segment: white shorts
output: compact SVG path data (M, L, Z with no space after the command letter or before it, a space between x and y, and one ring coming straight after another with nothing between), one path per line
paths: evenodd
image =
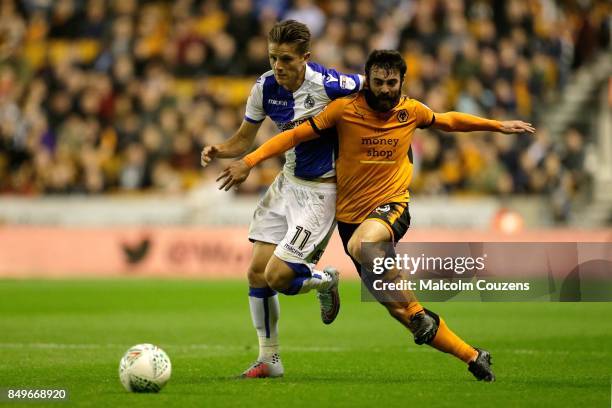
M326 247L335 226L336 190L336 183L321 183L303 182L290 179L281 172L277 177L259 202L251 223L249 233L249 240L276 244L275 255L284 261L296 263L316 264Z

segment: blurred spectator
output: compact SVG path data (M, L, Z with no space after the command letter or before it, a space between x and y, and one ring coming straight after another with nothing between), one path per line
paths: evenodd
M147 156L146 151L143 145L134 141L128 145L125 150L125 159L124 159L120 174L120 188L127 190L137 190L147 186L148 181L147 166Z
M244 71L245 75L256 76L260 75L270 69L267 50L267 38L261 35L259 35L249 39L247 45Z
M254 37L259 33L259 23L253 11L252 0L230 0L229 18L226 26L226 30L233 39L233 43L235 48L231 50L230 59L236 52L240 54L244 53L249 40Z
M107 24L106 15L106 6L104 0L88 0L85 13L85 18L80 23L80 29L79 36L85 38L103 39L103 38L106 33Z
M398 48L409 64L404 92L438 111L457 110L488 117L518 117L535 123L539 130L535 136L476 133L465 137L428 130L419 132L412 147L416 173L411 188L426 194L464 192L505 195L512 193L549 194L557 220L566 219L571 199L588 179L583 169L587 140L580 129L568 129L561 142L551 140L539 119L542 109L557 98L572 72L610 44L610 2L491 0L334 1L296 0L180 0L176 1L94 0L21 1L7 0L0 2L0 192L22 194L90 194L147 189L176 193L192 187L201 176L198 156L202 146L229 138L242 121L245 99L255 78L269 69L266 35L277 18L293 18L306 23L313 33L312 60L346 71L361 71L371 48ZM257 170L241 191L254 194L271 181L282 163L273 159ZM277 131L270 121L264 122L255 142L259 143Z
M55 3L50 20L50 30L49 34L51 38L64 38L68 39L73 38L78 38L80 33L80 26L79 17L77 13L75 2L72 0L59 0Z
M283 17L283 19L293 19L306 24L310 30L313 37L317 37L321 35L326 25L326 16L314 0L293 0L293 6Z

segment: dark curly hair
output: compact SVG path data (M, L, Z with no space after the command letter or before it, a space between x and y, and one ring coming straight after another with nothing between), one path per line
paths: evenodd
M399 71L400 75L400 80L402 83L407 70L407 66L404 59L398 51L392 50L373 50L370 54L366 63L365 68L366 76L370 76L371 69L374 67L380 68L389 71Z

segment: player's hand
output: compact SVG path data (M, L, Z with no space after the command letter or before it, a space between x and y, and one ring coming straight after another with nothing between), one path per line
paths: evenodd
M218 148L215 146L205 146L202 151L201 156L201 163L202 167L206 167L216 156L218 152Z
M500 131L507 134L514 133L523 133L525 132L530 133L534 133L535 129L531 123L527 123L519 120L512 121L501 121L501 127Z
M229 166L221 173L217 179L217 181L223 181L218 190L223 190L227 191L234 186L236 187L246 180L250 173L251 168L242 160L239 160L234 162Z

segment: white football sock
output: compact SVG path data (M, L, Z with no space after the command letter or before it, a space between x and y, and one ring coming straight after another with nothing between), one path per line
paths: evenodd
M262 290L255 296L252 288L249 296L249 302L252 320L258 335L259 343L259 352L258 361L268 362L270 363L275 362L278 358L279 349L278 336L278 322L280 315L280 307L277 293L269 297L269 293L260 297L262 291L272 291L268 288Z

